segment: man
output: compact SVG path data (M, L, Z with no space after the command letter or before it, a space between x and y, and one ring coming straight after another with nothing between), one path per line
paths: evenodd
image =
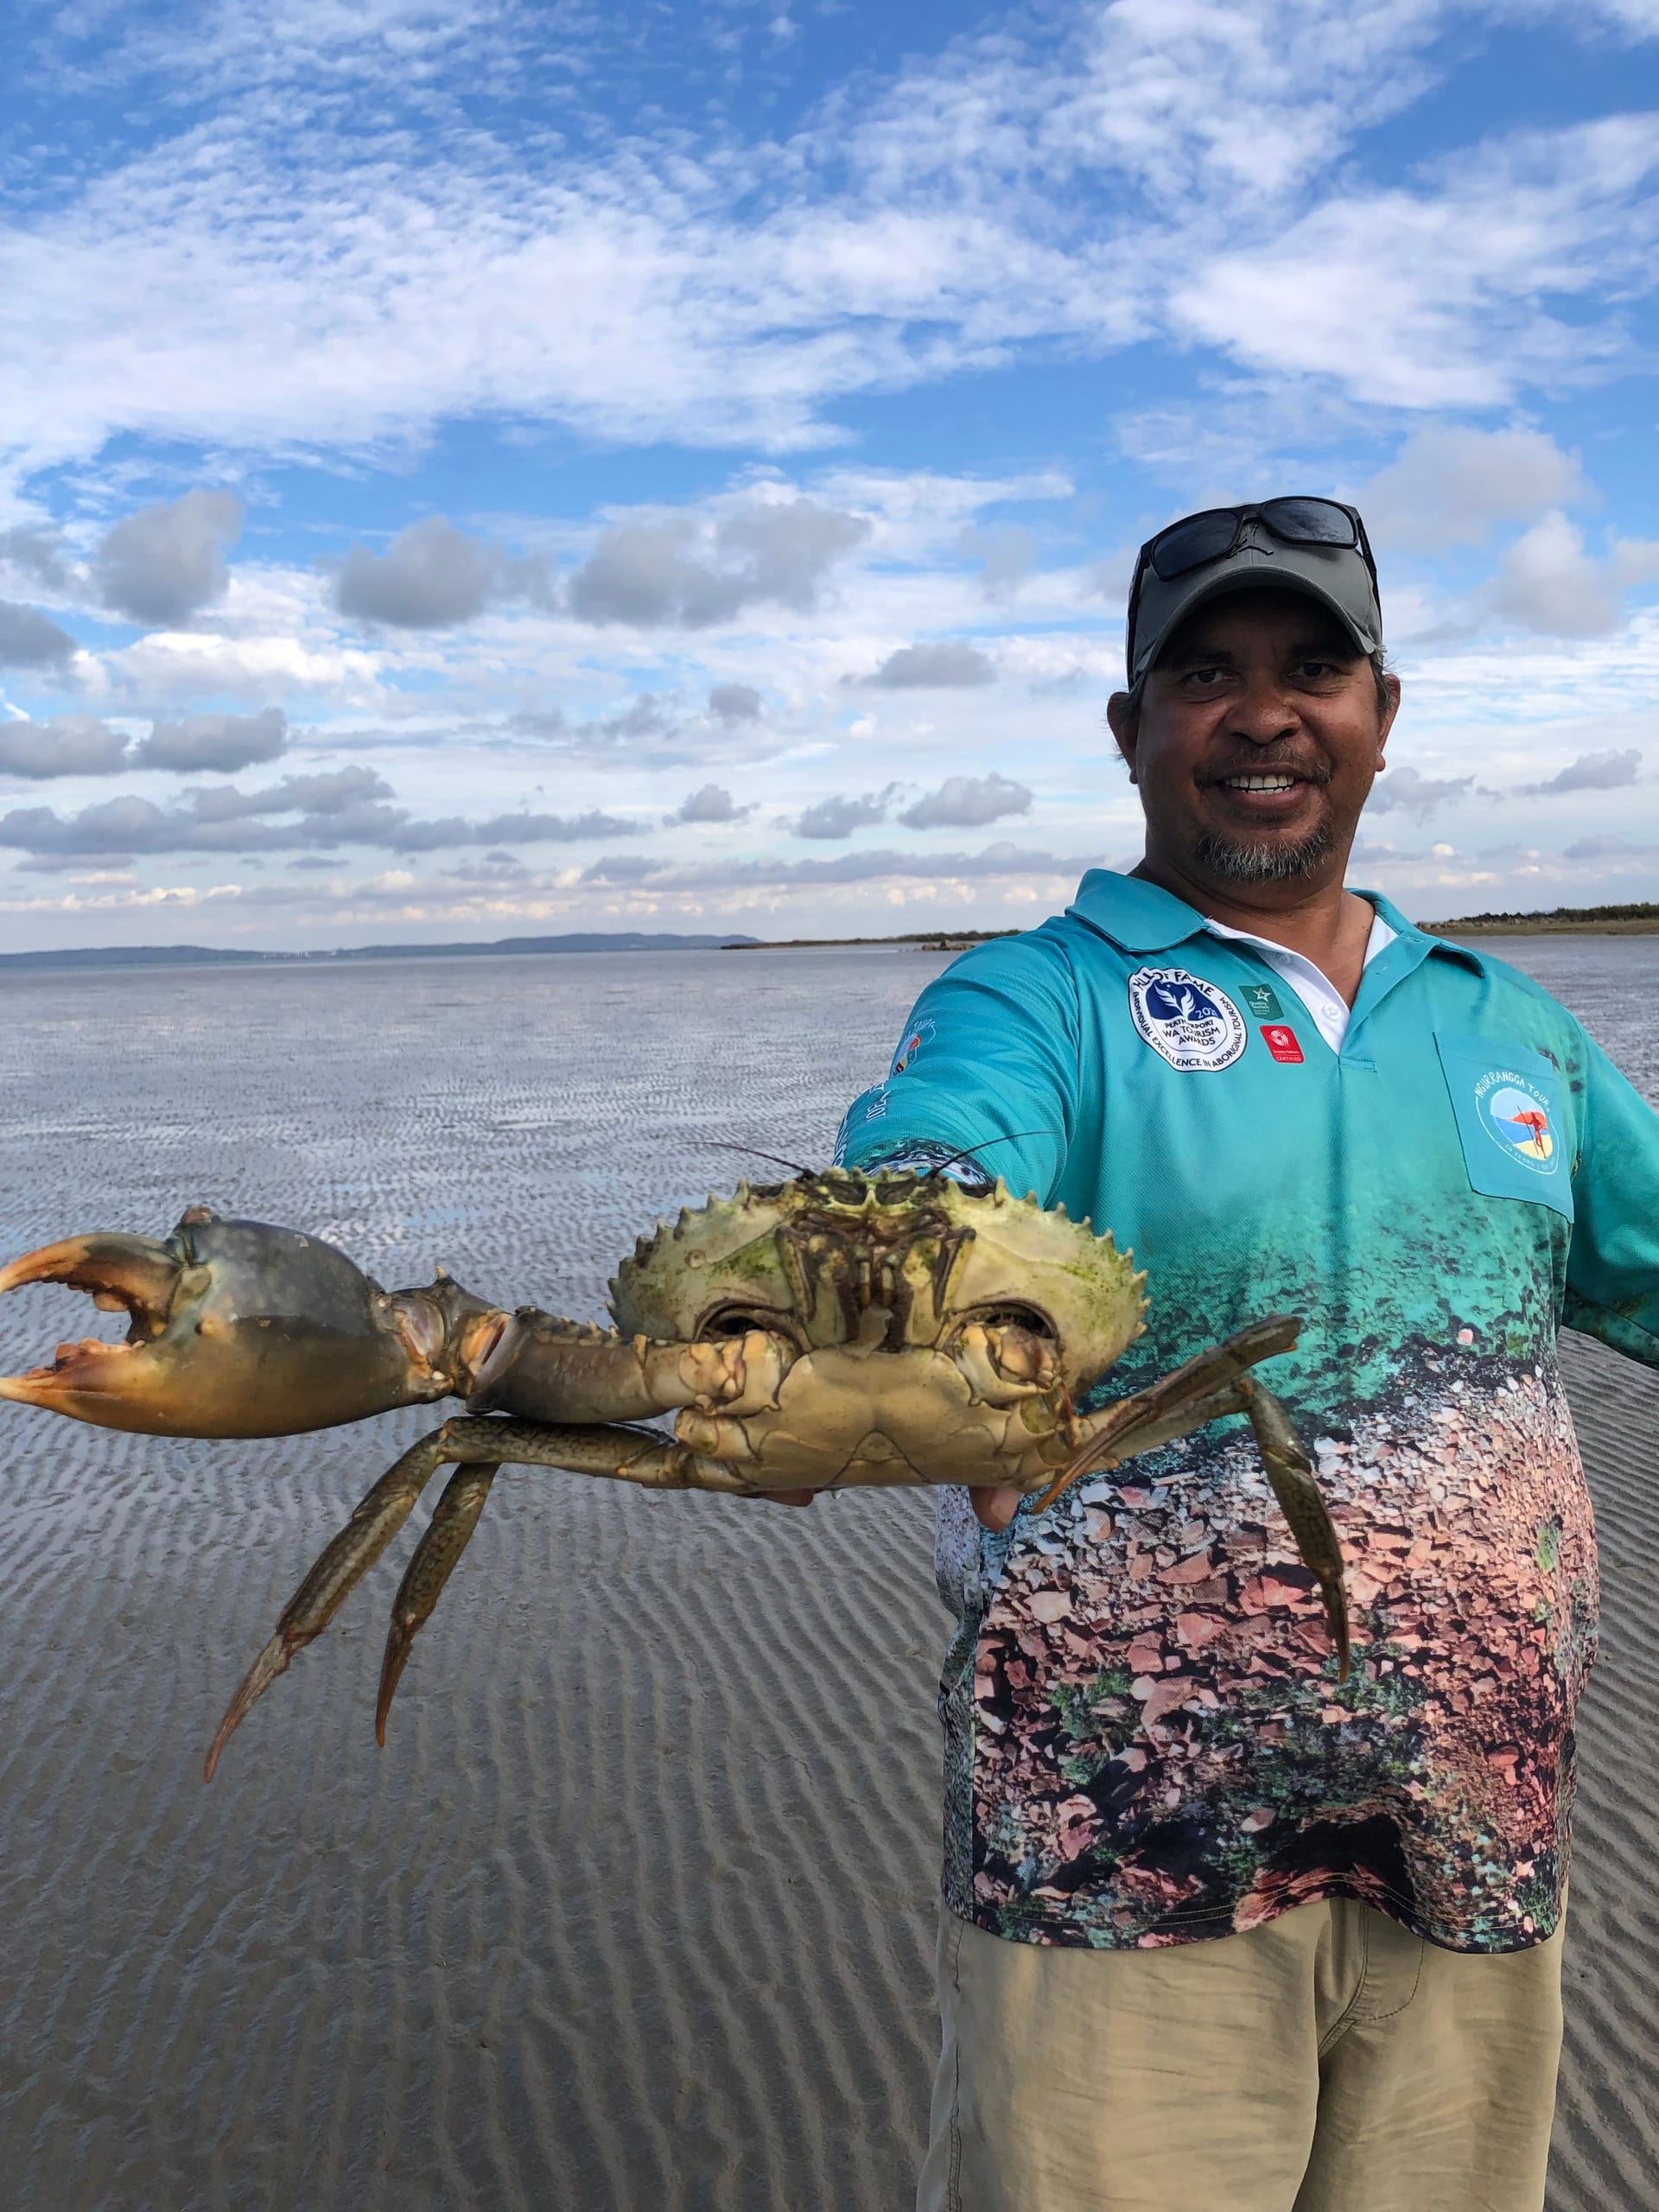
M1659 1121L1554 1001L1503 963L1422 935L1383 899L1344 888L1345 863L1400 699L1384 664L1375 569L1358 514L1320 499L1287 499L1185 518L1141 549L1128 613L1128 679L1109 719L1146 811L1146 855L1129 876L1091 870L1064 917L964 956L921 995L890 1077L849 1109L841 1151L849 1164L939 1162L972 1145L986 1169L1112 1231L1147 1270L1147 1330L1100 1392L1123 1395L1255 1318L1302 1315L1299 1348L1264 1370L1308 1443L1345 1549L1356 1656L1342 1686L1318 1601L1238 1419L1077 1485L1046 1515L1011 1492L946 1493L940 1517L940 1581L961 1623L944 1669L947 1827L938 1986L944 2037L920 2212L1534 2212L1541 2203L1560 2030L1560 1975L1576 1704L1594 1651L1597 1579L1590 1508L1555 1357L1563 1323L1659 1364Z

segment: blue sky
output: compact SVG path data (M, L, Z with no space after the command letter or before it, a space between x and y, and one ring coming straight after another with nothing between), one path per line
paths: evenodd
M1353 498L1370 522L1405 704L1354 869L1418 916L1659 896L1659 0L1135 0L1004 9L821 0L616 5L384 0L13 4L22 36L0 159L0 937L10 947L184 940L279 947L640 926L791 936L1029 922L1064 903L1084 866L1135 858L1139 812L1103 730L1135 544L1192 507L1288 489Z

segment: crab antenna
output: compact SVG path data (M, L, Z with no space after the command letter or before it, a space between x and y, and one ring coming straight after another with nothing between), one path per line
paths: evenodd
M796 1175L811 1179L823 1172L779 1156L748 1143L710 1139L705 1141L712 1146L764 1159L788 1168Z
M1061 1133L1046 1130L1012 1133L982 1141L977 1144L966 1147L930 1167L928 1173L940 1176L951 1166L975 1155L990 1146L1004 1141L1020 1141L1030 1137L1057 1136Z

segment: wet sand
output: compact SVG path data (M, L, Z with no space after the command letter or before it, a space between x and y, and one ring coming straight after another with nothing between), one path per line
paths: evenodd
M0 2202L34 2212L499 2208L502 2212L904 2212L920 2139L934 2044L930 1970L938 1826L933 1682L945 1624L930 1581L928 1501L899 1494L847 1497L801 1514L510 1469L403 1682L383 1753L372 1741L373 1687L396 1569L384 1565L249 1720L207 1790L199 1762L226 1697L308 1561L368 1483L431 1418L416 1413L282 1444L192 1445L118 1437L6 1408L0 1517L0 1655L8 1684L0 1759ZM745 1172L716 1139L822 1159L841 1105L884 1061L910 998L938 955L779 954L425 963L406 968L7 979L0 1052L0 1249L94 1224L163 1231L192 1198L330 1235L389 1283L421 1281L438 1260L491 1295L595 1313L609 1268L644 1221ZM1574 1339L1569 1369L1603 1534L1605 1652L1583 1713L1584 1766L1552 2212L1644 2202L1659 2147L1650 2046L1659 1978L1652 1877L1659 1643L1649 1562L1659 1554L1659 1380ZM1654 1041L1640 1025L1659 944L1508 941L1503 955L1545 976L1655 1092ZM41 1290L0 1306L0 1359L22 1364L87 1321L85 1301Z

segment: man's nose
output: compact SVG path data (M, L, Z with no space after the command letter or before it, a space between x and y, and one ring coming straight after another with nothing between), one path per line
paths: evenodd
M1300 730L1300 720L1293 695L1276 680L1264 678L1251 682L1235 702L1228 721L1228 732L1259 746L1268 746Z

